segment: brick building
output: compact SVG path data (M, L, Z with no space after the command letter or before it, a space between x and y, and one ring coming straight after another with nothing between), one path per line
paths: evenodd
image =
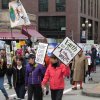
M34 14L37 15L38 24L37 27L40 33L47 37L56 38L63 38L66 36L70 37L71 38L76 42L85 42L87 38L87 40L95 40L96 43L100 42L100 32L99 27L100 27L99 23L100 19L100 11L99 13L100 7L100 0L21 0L28 13ZM4 5L1 4L3 3L0 3L1 7L5 8L6 4L6 3L3 2ZM10 0L8 0L0 0L6 2Z
M6 34L7 33L11 35L14 33L20 33L22 32L22 27L20 26L16 27L12 29L10 27L10 16L9 18L10 14L9 16L8 6L10 1L14 1L12 0L0 0L0 39L5 39L3 40L7 39L5 40L13 38L12 39L16 38L13 36L10 36L12 37L4 35ZM29 18L31 22L30 28L31 26L33 30L36 29L37 24L36 19L36 15L28 13ZM17 39L20 39L20 34L19 34L19 38ZM22 36L21 39L24 39ZM3 34L4 32L5 34ZM11 38L8 38L9 37Z
M100 18L99 14L100 6L100 0L20 0L23 2L24 6L27 10L28 12L36 14L38 18L38 28L39 32L41 32L44 36L54 38L63 38L66 36L68 36L73 39L77 42L85 42L85 39L91 40L95 40L95 42L96 42L100 41L99 37L100 35L99 24Z

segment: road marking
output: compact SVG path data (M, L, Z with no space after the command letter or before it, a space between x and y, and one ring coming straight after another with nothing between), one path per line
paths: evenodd
M16 94L13 94L8 97L12 97L10 98L15 97L16 97ZM26 92L25 97L28 95Z
M63 94L65 94L73 90L71 89L74 87L72 87L66 90L64 90ZM76 86L79 87L81 85Z

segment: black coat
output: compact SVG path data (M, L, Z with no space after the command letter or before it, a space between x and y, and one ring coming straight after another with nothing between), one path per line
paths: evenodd
M22 68L20 71L20 75L18 75L19 71L16 66L15 68L14 66L13 71L13 86L16 87L16 85L24 85L25 83L25 67L23 65ZM20 76L20 82L18 81L19 79Z
M3 65L0 65L1 66L0 69L0 77L4 77L4 75L5 75L7 70L6 63L4 60Z
M13 72L13 68L11 67L9 68L7 68L6 75L11 76L12 76Z

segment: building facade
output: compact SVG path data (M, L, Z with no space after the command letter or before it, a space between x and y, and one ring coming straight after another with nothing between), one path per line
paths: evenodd
M11 30L10 21L9 9L8 11L9 7L9 2L14 1L12 0L0 0L0 34L4 33L8 33L6 32L11 33L11 32L15 33L13 32L21 33L22 31L22 27L20 26L16 27L12 29ZM29 18L31 22L31 25L28 27L32 27L32 29L36 29L37 25L37 21L35 20L37 20L36 15L28 13ZM0 39L6 39L7 41L8 37L7 39L5 35L1 37L1 35L0 35Z
M99 31L100 23L100 11L99 13L100 7L100 0L21 0L27 12L33 14L37 15L37 24L38 22L37 28L39 32L48 38L64 38L67 36L74 40L76 42L86 42L86 40L94 40L96 44L97 43L100 42L100 29ZM7 5L10 0L1 0L0 7L0 8L5 9L7 9Z

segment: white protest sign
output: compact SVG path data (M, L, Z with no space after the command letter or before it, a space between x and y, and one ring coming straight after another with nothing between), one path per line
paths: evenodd
M40 64L44 64L44 60L46 53L48 45L48 44L43 43L39 43L37 51L36 56L35 62Z
M30 25L30 22L27 14L20 0L19 1L15 0L17 1L13 1L9 3L9 8L10 16L10 20L11 26L12 28L17 26L24 25Z
M4 49L5 47L5 41L0 40L0 49Z
M66 37L62 43L53 51L53 54L66 65L68 65L73 58L74 58L81 49L82 48L78 48L80 47L76 45L72 40L67 37Z
M5 46L6 50L7 63L9 65L13 64L12 63L11 59L10 46L6 44Z

